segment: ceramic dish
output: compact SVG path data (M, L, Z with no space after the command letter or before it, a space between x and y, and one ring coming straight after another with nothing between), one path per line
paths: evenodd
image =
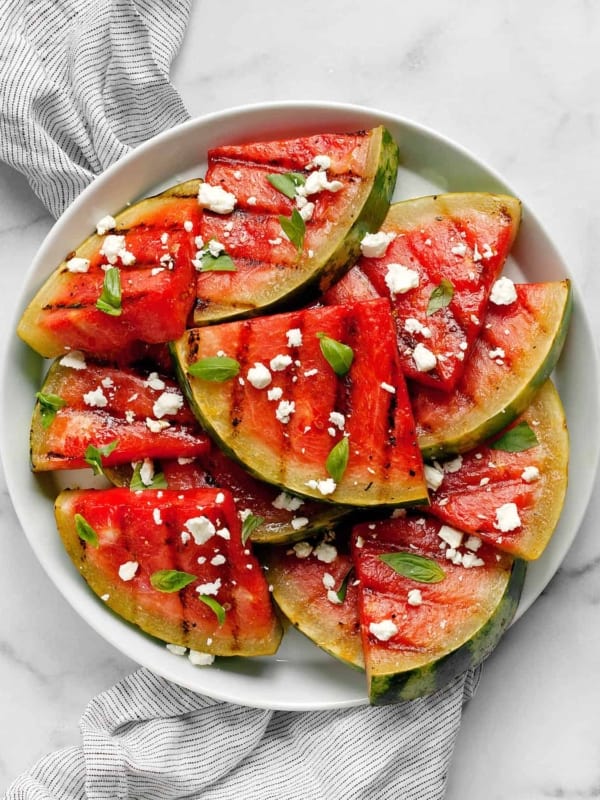
M28 456L28 438L31 410L46 364L15 336L7 345L1 378L2 407L12 411L1 416L1 443L8 486L17 513L34 553L54 583L74 608L105 640L142 665L179 684L218 699L265 708L304 710L336 708L367 703L364 677L325 654L294 630L288 631L276 656L256 659L219 659L212 667L196 668L187 659L171 655L160 641L153 640L112 614L88 589L63 550L54 522L53 499L68 477L31 474ZM399 143L402 161L394 200L445 191L497 191L517 194L498 175L456 144L410 121L373 110L344 105L287 103L239 108L193 120L148 141L103 174L79 196L46 237L28 273L14 323L33 294L58 263L93 230L98 219L109 213L114 214L128 203L189 177L204 175L206 149L218 144L284 137L331 130L350 131L385 124ZM593 488L599 450L599 377L590 330L575 286L575 310L567 343L554 377L565 407L571 435L570 485L559 526L542 558L530 565L517 617L535 601L559 566L575 536ZM555 280L568 276L568 270L541 225L524 202L523 223L505 272L515 279L529 282ZM585 397L586 413L581 415L581 400Z

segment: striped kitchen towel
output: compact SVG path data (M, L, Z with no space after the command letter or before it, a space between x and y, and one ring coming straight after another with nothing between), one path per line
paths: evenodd
M0 0L0 158L24 174L35 192L54 216L58 216L95 177L139 143L189 117L178 93L169 81L169 68L183 38L192 0L30 0Z
M459 677L446 689L426 698L389 706L306 712L269 711L215 701L176 686L142 668L90 702L80 722L82 745L51 753L13 783L4 800L172 800L191 797L200 800L227 800L237 797L247 800L440 800L444 796L447 772L461 718L462 703L474 693L480 670Z
M474 693L480 670L458 677L447 689L421 700L379 708L358 707L341 710L290 712L257 709L215 701L176 686L142 668L90 702L81 720L81 745L49 754L10 786L5 800L103 800L193 798L212 800L239 797L248 800L384 800L438 800L444 796L447 772L465 700ZM96 176L143 140L189 117L169 79L169 67L184 35L191 2L185 0L0 0L0 158L25 174L37 196L57 217Z

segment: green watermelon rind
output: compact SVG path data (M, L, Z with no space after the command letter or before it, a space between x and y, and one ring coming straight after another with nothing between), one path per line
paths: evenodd
M381 126L374 130L368 158L369 162L374 168L370 189L361 206L352 208L353 221L349 218L347 231L329 240L322 250L314 253L309 259L306 255L294 267L294 273L298 275L298 282L290 287L274 293L271 300L262 302L251 308L221 306L211 314L209 309L196 309L193 316L193 325L198 326L254 317L303 302L325 291L343 275L358 259L361 253L360 244L365 234L378 231L388 212L395 187L399 164L399 148L389 131ZM369 188L364 178L365 191ZM305 269L310 262L311 270Z
M445 655L420 667L411 670L382 675L371 675L369 681L369 702L373 705L385 705L427 696L445 688L456 678L467 670L475 668L490 655L509 626L515 615L521 595L527 570L527 562L521 559L515 559L503 594L494 612L483 622L481 626L466 642Z

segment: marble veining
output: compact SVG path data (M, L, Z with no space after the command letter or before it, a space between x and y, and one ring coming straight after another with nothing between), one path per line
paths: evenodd
M494 167L535 210L568 262L581 291L596 340L600 337L600 271L597 267L600 238L596 193L600 180L600 111L599 86L600 6L591 0L487 3L460 0L450 5L439 0L407 6L387 0L371 0L366 7L338 0L328 3L306 0L301 6L267 0L259 4L195 3L184 45L174 65L173 78L192 116L238 105L269 100L326 100L358 103L411 118L456 140ZM560 570L531 609L512 627L485 666L477 694L466 708L448 780L447 800L530 800L600 798L600 624L600 539L597 535L600 494L596 489L578 535ZM79 743L77 722L90 698L136 668L135 663L103 642L65 601L38 564L14 514L0 470L0 604L0 789L47 751ZM52 222L21 176L0 164L0 293L5 311L0 315L2 339L14 334L9 328L26 269Z

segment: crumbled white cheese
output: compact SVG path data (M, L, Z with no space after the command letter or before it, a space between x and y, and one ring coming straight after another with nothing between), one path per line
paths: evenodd
M408 591L407 599L407 603L412 606L420 606L423 601L421 590L417 589L412 589Z
M221 527L216 530L216 535L226 540L230 540L231 539L231 535L230 530L226 527Z
M170 427L168 420L159 420L146 417L145 423L149 430L154 433L159 433L169 427Z
M512 303L516 300L517 296L516 290L513 281L507 277L501 277L493 284L490 296L490 301L497 305L508 305Z
M283 394L283 389L280 387L274 387L267 391L267 396L268 400L272 401L276 401L280 400Z
M247 204L250 206L255 206L257 203L257 198L254 196L249 196L247 199Z
M174 415L182 408L184 403L183 396L177 393L164 391L155 402L153 406L153 413L158 420L167 415Z
M295 347L301 347L303 339L301 329L297 328L292 328L287 331L286 334L287 341L290 348Z
M247 371L247 379L253 387L260 390L267 387L271 383L272 377L270 372L265 365L260 362L255 362L253 366Z
M166 386L165 382L160 378L157 372L151 372L144 383L144 385L155 390L160 391L165 390Z
M378 258L384 256L391 241L395 238L395 234L380 231L376 233L369 233L364 236L360 244L362 255L369 258Z
M404 325L404 329L407 333L414 334L419 334L426 338L431 338L432 334L430 328L422 324L417 318L410 317L405 320Z
M310 221L313 216L315 208L315 204L312 202L307 202L299 209L299 213L302 219L306 222Z
M481 566L485 564L484 560L478 557L474 553L471 552L463 554L462 559L462 566L466 569Z
M488 354L491 359L504 359L506 354L505 353L504 349L500 347L495 348L495 349L488 351Z
M312 553L313 548L310 543L305 541L301 541L293 545L293 551L296 557L301 559L306 558Z
M333 604L337 605L341 605L343 601L342 600L334 589L329 589L327 592L327 600Z
M135 420L136 416L134 411L128 408L125 412L125 420L130 424L132 424Z
M465 548L474 552L475 552L481 547L482 543L481 539L474 535L469 535L466 540L464 544Z
M494 254L494 253L491 247L488 243L485 243L482 247L482 255L485 260L490 259Z
M73 350L63 356L60 360L60 365L71 369L80 370L86 369L87 365L85 359L84 353L78 350Z
M396 388L392 385L388 383L384 382L380 382L380 388L387 392L391 394L395 394L396 392Z
M521 478L524 482L529 483L535 482L540 478L540 474L539 469L535 466L527 466L521 474Z
M319 170L310 173L307 178L304 184L296 188L297 194L304 197L319 193L323 191L338 192L343 188L343 183L338 180L329 181L326 170Z
M153 520L156 525L162 525L161 509L157 507L155 508L154 508L152 513L153 517Z
M299 530L305 527L309 524L309 519L306 517L294 517L291 521L292 528L295 530Z
M201 584L196 587L196 593L203 595L217 595L219 590L222 586L222 582L220 578L216 578L215 582L208 582Z
M124 581L128 581L132 580L136 573L139 565L137 561L129 561L120 565L118 572L120 578Z
M385 282L389 290L391 295L403 294L414 288L419 287L419 273L415 270L409 268L399 263L388 263L387 270L385 278Z
M111 234L106 236L100 249L100 254L105 256L108 263L112 265L116 264L120 258L123 264L130 265L135 262L135 257L126 249L125 242L125 236Z
M98 235L103 235L109 231L115 228L116 224L116 220L110 215L106 215L99 220L96 225L96 230Z
M237 200L235 195L225 190L220 186L213 186L207 183L203 182L199 185L198 198L198 204L202 207L219 214L227 214L232 212L235 207Z
M154 478L155 471L154 466L152 459L148 458L144 458L140 470L140 479L143 485L147 486L151 485Z
M435 368L437 361L436 355L424 345L422 343L418 343L415 347L412 354L416 367L419 372L427 372Z
M203 545L215 534L216 530L215 526L210 519L205 516L189 518L184 524L193 537L196 544L199 545Z
M426 464L424 466L424 475L427 486L430 490L435 492L443 482L444 476L444 471L437 466Z
M345 427L345 422L346 420L344 415L340 412L332 411L329 415L329 421L334 425L341 431L343 431Z
M463 458L461 455L457 455L454 459L449 460L443 463L443 468L445 472L450 474L458 472L461 468L463 464Z
M108 401L101 387L100 386L93 390L89 391L83 395L83 399L86 405L93 407L103 408L107 406Z
M292 362L292 356L285 354L279 354L270 360L270 366L271 370L276 371L282 371L286 369Z
M314 554L319 561L326 563L332 563L337 557L338 553L336 547L324 541L321 541L318 546L314 548Z
M275 412L276 419L283 424L288 424L290 420L291 416L295 411L295 401L280 400Z
M209 242L207 247L208 251L213 258L218 258L226 249L224 244L215 239L211 239Z
M335 578L329 572L324 572L322 579L322 583L326 589L333 589L335 585Z
M222 554L217 554L211 559L210 563L214 566L217 566L222 565L226 563L226 557Z
M166 648L174 655L183 656L187 652L187 648L184 646L173 644L166 644Z
M331 165L331 160L330 156L324 154L320 154L315 156L307 165L307 169L315 169L326 170L330 169Z
M195 666L206 666L211 665L214 661L214 655L193 650L190 650L188 657L190 662Z
M369 625L369 632L375 636L379 641L387 641L397 634L398 628L391 619L385 619L379 622L371 622Z
M503 532L513 531L521 525L521 520L519 516L517 507L515 503L506 503L496 509L496 520L494 524L495 528Z
M66 266L68 271L74 273L87 273L90 265L90 260L85 258L79 257L73 257L66 261Z
M443 541L447 543L450 548L457 549L461 545L463 537L463 533L447 525L442 525L438 531L438 535Z
M304 500L298 497L291 495L284 491L282 491L272 502L272 506L277 509L283 509L291 512L295 511L304 504Z
M335 481L331 478L320 480L309 480L306 484L308 487L318 491L323 495L327 495L331 494L335 491L336 487Z
M459 243L459 244L451 248L451 253L455 255L463 256L466 254L467 248L465 244L466 243Z

